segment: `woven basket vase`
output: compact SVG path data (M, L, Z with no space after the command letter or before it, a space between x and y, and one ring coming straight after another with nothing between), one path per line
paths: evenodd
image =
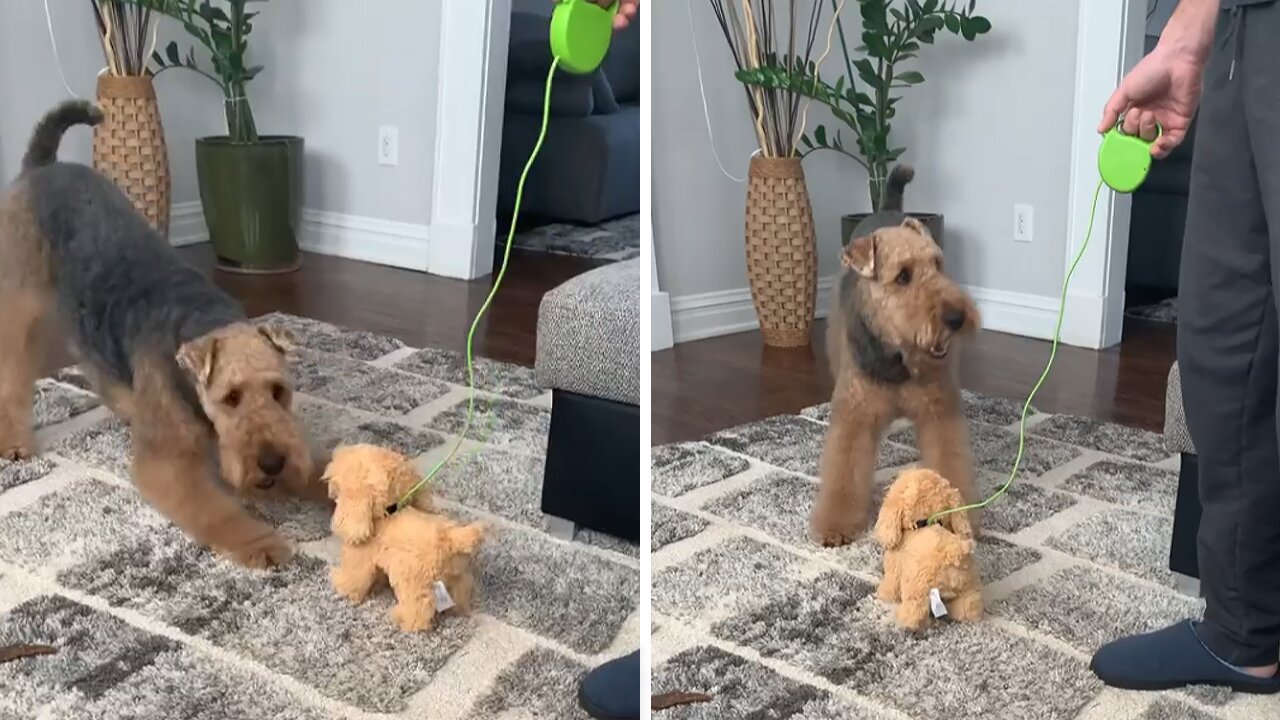
M166 144L152 77L114 76L103 75L98 78L97 101L104 114L104 120L94 129L93 148L93 166L117 185L162 236L168 238L170 219L170 177Z
M747 197L745 232L747 269L753 298L765 345L777 347L808 346L815 313L816 278L817 270L815 236L811 207L801 160L797 158L768 158L757 156L750 161Z

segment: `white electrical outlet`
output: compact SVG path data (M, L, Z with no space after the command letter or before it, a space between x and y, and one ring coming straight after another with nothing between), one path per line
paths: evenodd
M379 130L378 161L380 165L390 166L394 166L398 164L398 128L391 126L382 126Z
M1017 204L1014 208L1014 241L1029 243L1033 241L1033 208L1029 205Z

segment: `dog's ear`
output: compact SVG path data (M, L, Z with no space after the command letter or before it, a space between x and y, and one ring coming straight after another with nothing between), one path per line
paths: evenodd
M896 549L902 542L905 519L904 515L906 506L898 496L891 492L886 498L879 514L874 530L875 539L887 550Z
M205 336L188 342L180 346L176 355L177 364L199 385L205 388L209 385L219 349L219 340L215 337Z
M879 239L877 233L873 232L869 235L853 239L849 243L842 251L841 264L866 278L874 278L876 274L876 265Z
M902 221L901 226L909 229L925 237L932 239L932 235L926 226L917 219L913 217L907 217Z
M291 331L281 326L273 324L258 325L258 331L281 355L285 355L294 348L296 341Z

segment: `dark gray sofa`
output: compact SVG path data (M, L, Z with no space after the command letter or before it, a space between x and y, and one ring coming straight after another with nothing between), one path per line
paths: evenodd
M626 30L615 34L608 57L599 71L591 76L575 76L560 71L553 86L553 110L542 152L526 184L521 217L586 224L640 212L640 42L638 22ZM505 217L511 216L519 176L536 141L540 125L546 74L552 61L548 43L549 17L528 13L513 13L512 18L499 183L498 212Z

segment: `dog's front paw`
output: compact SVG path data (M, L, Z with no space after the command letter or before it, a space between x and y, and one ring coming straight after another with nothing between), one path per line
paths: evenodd
M835 513L824 511L819 511L814 513L811 523L810 532L812 538L816 543L828 547L842 546L850 544L860 538L865 532L867 528L867 518L854 516L848 513Z
M292 558L294 551L289 542L282 536L273 530L238 546L224 549L223 553L239 564L249 568L258 569L270 569L281 565L287 562Z
M36 456L34 438L21 436L14 440L0 440L0 460L19 462L29 460Z

